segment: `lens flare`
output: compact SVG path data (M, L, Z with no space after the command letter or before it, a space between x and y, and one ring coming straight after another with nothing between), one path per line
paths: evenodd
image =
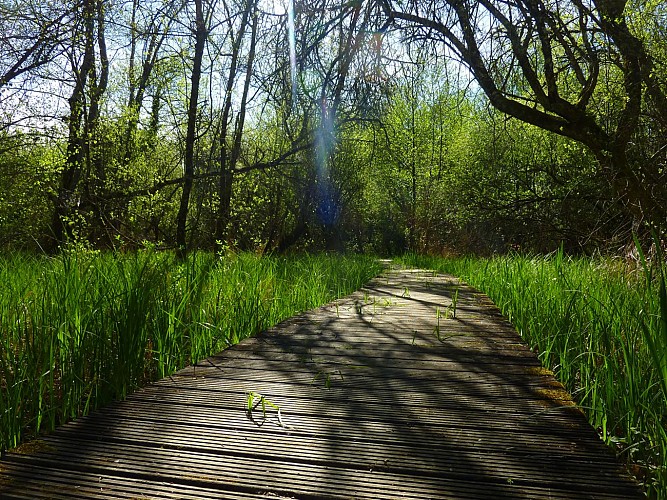
M316 165L316 193L317 205L316 214L320 222L325 226L330 227L336 224L341 214L340 196L331 179L329 163L335 146L335 136L333 111L329 108L326 98L322 98L321 105L321 120L320 125L316 133L315 155Z
M335 131L333 111L329 107L326 99L324 96L320 103L320 124L315 133L315 155L316 171L314 191L316 202L316 215L322 225L329 227L336 225L341 214L341 199L339 191L331 180L330 165L331 158L335 145ZM297 103L298 75L296 52L295 0L288 0L287 13L287 21L291 78L292 101L291 106L294 112Z

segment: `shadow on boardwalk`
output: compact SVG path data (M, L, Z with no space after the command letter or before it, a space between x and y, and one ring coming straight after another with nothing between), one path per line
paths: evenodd
M415 498L638 498L642 496L560 386L538 361L488 299L450 277L411 270L390 271L351 296L296 317L136 393L126 400L66 426L21 452L8 453L0 463L0 498L369 498L376 499ZM255 409L247 411L248 393L254 394ZM454 314L452 299L455 293L458 298Z

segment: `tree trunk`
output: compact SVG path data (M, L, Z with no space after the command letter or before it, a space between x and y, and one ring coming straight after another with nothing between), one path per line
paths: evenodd
M254 9L255 0L248 0L244 9L238 34L232 45L232 50L230 66L226 87L225 99L221 121L221 129L219 141L220 149L220 174L218 180L218 211L216 219L215 236L215 242L218 249L226 245L227 235L231 212L231 204L234 176L234 171L240 150L240 143L245 115L245 107L247 98L249 78L251 74L255 49L257 22L253 21L251 46L248 61L242 102L234 133L232 151L228 149L227 141L233 95L233 89L238 69L241 46L251 13Z
M89 101L90 101L87 119L85 125L85 137L86 183L86 203L95 214L101 234L105 236L107 245L111 243L111 239L106 232L106 219L102 193L106 184L106 167L102 153L101 148L105 147L104 142L99 135L99 124L101 100L108 86L109 62L106 47L104 9L105 0L97 0L96 6L97 43L99 54L99 76L94 65L91 69L90 76L91 87Z
M82 129L82 123L85 113L85 91L89 76L95 65L95 48L94 36L95 14L95 0L84 0L82 7L84 34L84 53L80 67L76 67L76 55L71 53L70 58L75 78L74 86L69 102L67 156L65 166L61 175L59 188L55 199L51 225L52 239L48 247L48 251L55 251L69 238L73 236L73 218L76 214L79 203L77 189L81 177L85 159L85 141L89 140Z
M192 189L194 172L194 148L196 140L196 131L199 90L203 55L206 43L207 31L203 10L202 0L195 0L196 17L195 40L195 49L191 81L191 88L188 112L188 120L186 136L184 163L184 179L179 209L177 216L176 241L178 258L185 258L187 251L187 221L189 209L190 194Z

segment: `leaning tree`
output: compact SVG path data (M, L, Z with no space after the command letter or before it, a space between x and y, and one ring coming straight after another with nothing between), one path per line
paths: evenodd
M465 65L494 107L515 118L580 142L590 149L598 161L601 173L610 183L619 201L633 217L635 231L648 226L664 231L667 224L667 182L665 168L667 161L667 86L660 74L662 60L646 35L646 26L635 26L641 13L626 0L379 0L391 24L402 30L408 40L427 43L447 56L455 58Z

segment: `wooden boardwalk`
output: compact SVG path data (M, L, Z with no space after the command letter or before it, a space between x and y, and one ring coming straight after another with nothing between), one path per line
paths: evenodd
M65 426L43 439L6 454L0 462L0 499L122 498L127 499L177 498L188 499L302 498L306 499L565 498L631 499L642 496L563 390L486 297L450 277L414 270L393 270L343 300L293 318L264 333L133 394L130 398ZM249 393L256 406L248 413ZM457 293L456 317L451 298Z

